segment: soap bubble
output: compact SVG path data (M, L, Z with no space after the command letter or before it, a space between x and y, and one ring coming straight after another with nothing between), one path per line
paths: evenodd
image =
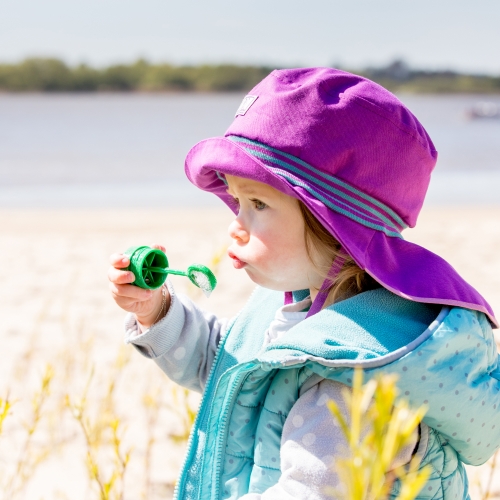
M193 282L203 291L204 295L208 298L211 294L213 290L212 284L207 276L202 272L197 270L190 272L190 276Z

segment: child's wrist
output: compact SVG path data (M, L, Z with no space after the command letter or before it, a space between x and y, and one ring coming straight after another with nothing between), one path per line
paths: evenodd
M142 331L145 331L165 317L168 312L170 305L171 299L167 288L164 284L161 288L161 297L159 305L148 315L142 316L136 313L136 319Z

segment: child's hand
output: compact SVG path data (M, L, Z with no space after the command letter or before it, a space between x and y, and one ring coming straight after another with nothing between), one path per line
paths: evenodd
M149 328L152 324L160 319L159 314L162 307L162 291L161 287L155 290L150 290L144 289L131 285L135 278L131 271L124 270L129 264L129 258L121 254L114 254L110 256L111 266L108 271L108 278L110 282L110 290L113 297L118 306L129 312L135 313L137 320L144 329ZM170 304L170 293L165 289L167 302L164 314L168 311ZM165 251L164 247L157 245L152 245L152 247Z

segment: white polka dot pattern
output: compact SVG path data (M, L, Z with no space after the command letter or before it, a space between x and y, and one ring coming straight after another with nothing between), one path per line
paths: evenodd
M302 439L302 443L306 446L310 446L314 444L316 440L316 435L313 433L308 433L304 435Z
M423 421L431 427L439 431L446 443L452 447L466 464L480 465L489 459L500 446L500 426L496 425L500 418L500 373L499 358L491 328L487 319L483 314L460 308L452 308L434 333L415 349L390 365L392 371L399 375L398 386L400 393L414 406L426 405L428 409ZM386 368L365 371L367 377L375 376ZM350 370L341 376L348 377Z
M318 405L316 406L325 406L329 399L329 396L326 394L321 394L321 395L318 399L316 404Z
M174 352L174 358L177 360L181 360L185 357L186 353L186 349L183 347L178 347Z

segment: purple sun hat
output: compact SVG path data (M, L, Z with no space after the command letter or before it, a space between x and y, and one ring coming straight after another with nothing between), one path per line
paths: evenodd
M405 228L415 226L437 158L433 143L423 127L414 116L394 95L375 83L356 75L330 68L275 70L246 96L225 136L208 139L196 144L187 155L185 169L189 180L199 188L216 194L234 211L235 207L231 197L227 194L224 175L228 174L260 181L302 201L360 267L365 270L384 287L396 294L413 301L459 306L483 312L498 326L491 307L475 289L461 278L451 265L435 254L417 245L404 240L401 233Z

